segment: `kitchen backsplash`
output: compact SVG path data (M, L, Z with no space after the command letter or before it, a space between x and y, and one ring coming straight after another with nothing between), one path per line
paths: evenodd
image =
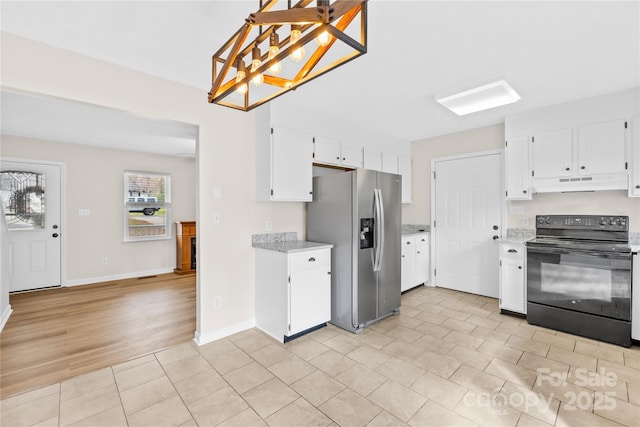
M256 234L252 235L252 245L259 244L280 242L291 241L297 241L298 239L297 232L287 232L283 233L276 233L260 234Z
M534 229L507 228L507 234L506 236L507 240L511 240L524 241L529 240L536 237L536 230Z

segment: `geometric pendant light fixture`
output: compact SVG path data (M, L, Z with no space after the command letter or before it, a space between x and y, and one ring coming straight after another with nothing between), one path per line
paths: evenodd
M332 3L328 0L301 0L292 5L290 0L280 9L276 9L277 0L260 1L259 10L249 15L244 24L212 57L212 88L208 95L208 102L244 111L248 111L306 83L366 53L367 49L367 0L337 0Z

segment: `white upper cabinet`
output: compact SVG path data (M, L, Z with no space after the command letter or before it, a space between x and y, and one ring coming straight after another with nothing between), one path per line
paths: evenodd
M561 129L552 131L536 133L532 138L532 143L533 177L536 179L544 178L567 177L574 174L573 167L573 154L572 129Z
M363 168L363 148L361 147L354 146L343 143L341 146L341 162L342 166L354 168Z
M363 167L363 148L357 146L330 140L325 138L316 136L314 139L314 162L321 164L346 167L347 168L359 168Z
M625 142L625 130L628 123L624 120L612 120L578 127L578 159L577 170L580 175L584 175L614 173L625 173L627 169Z
M529 136L520 136L511 138L505 142L505 194L507 200L528 200L532 198L530 188L529 149Z
M388 152L382 152L382 172L398 174L398 156L396 153Z
M633 118L630 123L631 139L631 162L632 166L631 171L629 189L629 196L637 197L640 196L640 116ZM640 325L640 318L638 322Z
M398 172L402 177L402 203L411 203L412 199L412 162L410 156L402 155L398 155Z
M270 128L271 136L269 142L256 138L256 196L258 200L281 201L291 201L308 202L312 201L312 175L313 137L303 132L278 126Z
M530 178L530 193L552 192L615 190L628 190L632 196L630 172L633 167L634 159L630 156L631 128L629 119L640 115L640 87L512 115L505 117L505 136L508 143L515 137L526 135L531 136L529 154ZM505 170L505 175L511 177L513 170ZM507 150L506 168L510 167L508 163L509 151Z
M382 171L382 155L381 151L376 150L365 147L363 151L363 168L371 170Z
M340 158L341 151L340 142L330 140L320 137L313 137L314 145L314 162L319 163L333 165L340 165L341 156Z

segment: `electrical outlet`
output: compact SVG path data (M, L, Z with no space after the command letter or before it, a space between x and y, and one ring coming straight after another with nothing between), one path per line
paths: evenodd
M103 257L101 260L101 262L104 266L105 265L109 263L109 259L107 257Z
M273 227L273 225L272 221L266 221L265 224L266 231L272 231Z
M527 217L523 217L522 220L522 226L527 227L529 226L529 218Z
M214 298L214 308L217 309L221 307L221 296L220 298L219 296Z

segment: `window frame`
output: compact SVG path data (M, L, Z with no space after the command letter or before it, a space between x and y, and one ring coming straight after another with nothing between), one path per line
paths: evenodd
M167 240L172 239L171 202L171 174L160 172L139 171L133 170L125 170L123 173L123 242L133 242ZM132 226L141 231L145 228L148 230L161 228L163 226L145 225L135 227L129 223L131 210L132 208L138 210L145 207L150 207L164 209L164 234L158 234L132 235ZM156 194L147 194L144 196L130 194L130 177L136 175L148 176L154 178L162 178L164 181L164 190L163 191L164 201L158 201L160 197ZM155 201L141 201L142 198L149 199L155 199ZM145 206L140 204L145 202ZM154 215L149 215L149 217L154 217ZM134 198L139 200L133 201Z

